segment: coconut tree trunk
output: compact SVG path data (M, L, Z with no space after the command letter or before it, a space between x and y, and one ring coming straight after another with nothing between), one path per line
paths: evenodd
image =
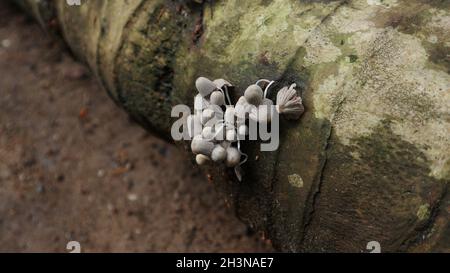
M64 38L77 57L86 63L114 100L150 131L170 140L171 106L181 103L192 105L196 77L225 78L236 86L234 98L240 96L245 87L261 78L277 80L280 86L294 82L301 87L306 111L299 122L282 120L280 126L281 144L276 152L260 152L258 142L245 143L244 149L250 156L244 167L243 181L238 183L232 171L213 166L202 167L215 185L233 205L238 217L254 229L264 232L279 251L350 251L354 252L367 251L368 241L380 242L381 251L450 251L449 206L448 185L450 175L450 0L345 0L328 1L260 0L250 1L228 0L217 1L113 0L81 0L81 6L69 6L66 1L15 0L28 9L45 27L58 26Z

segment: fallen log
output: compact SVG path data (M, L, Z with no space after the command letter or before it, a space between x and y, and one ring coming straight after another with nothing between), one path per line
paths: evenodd
M306 111L299 122L281 121L280 129L281 143L277 152L260 152L258 143L246 143L244 149L249 155L249 160L244 166L243 182L237 181L232 171L211 166L203 167L209 178L232 204L238 217L255 230L262 231L278 250L328 252L343 251L364 252L369 241L379 242L383 252L406 251L449 251L450 245L448 184L450 175L450 1L396 0L300 1L278 0L242 1L172 1L152 0L104 1L82 1L80 6L68 5L66 1L52 1L16 0L46 27L57 25L65 40L78 58L87 64L114 101L148 129L170 141L171 107L180 103L191 105L196 91L194 84L196 77L225 78L236 86L234 99L241 95L246 86L261 78L275 79L280 86L294 82L301 87Z

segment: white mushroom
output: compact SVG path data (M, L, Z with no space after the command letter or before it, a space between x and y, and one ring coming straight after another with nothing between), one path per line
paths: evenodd
M235 119L235 111L234 107L227 107L227 108L224 115L224 119L227 127L234 127Z
M205 124L214 117L215 113L212 109L208 108L204 110L203 110L201 118L201 123L204 124Z
M225 151L227 151L226 166L229 167L234 167L238 165L240 163L241 155L238 149L234 147L230 147Z
M212 82L216 85L217 88L221 89L226 86L226 87L230 87L233 85L227 81L223 79L217 79Z
M226 131L226 140L230 142L233 142L237 141L237 137L236 133L234 129L229 129L227 130Z
M197 156L196 154L196 163L199 165L205 165L209 160L210 162L210 158L209 157L202 154L198 154Z
M214 138L214 131L212 127L206 126L208 127L204 127L202 131L202 138L209 141L209 140L213 140Z
M191 143L191 149L194 154L202 154L208 156L209 156L214 148L214 144L211 142L202 138L201 136L195 136Z
M235 114L237 118L238 122L239 122L243 123L248 117L252 110L252 109L256 109L256 106L252 105L248 103L244 96L241 96L237 102L235 108Z
M280 90L277 94L277 103L276 108L279 114L283 114L286 118L291 119L299 119L302 114L303 114L304 110L304 106L303 106L301 97L297 95L297 91L295 90L296 84L294 83L289 87L285 87Z
M211 157L211 159L215 162L221 162L225 160L227 156L227 152L226 152L225 148L224 148L220 145L216 145L212 152Z
M249 131L248 127L244 124L242 125L240 125L238 129L238 133L240 136L244 136L248 135Z
M225 104L225 99L224 94L220 91L215 91L211 93L210 99L210 103L216 105L221 106Z
M216 85L210 80L204 77L198 77L195 84L197 89L203 98L209 95L215 90L217 89Z
M260 105L256 108L252 108L249 117L251 119L254 121L262 123L269 123L271 122L273 101L269 99L265 98L267 99L264 99L261 105Z
M257 106L261 104L263 99L263 91L259 85L253 84L254 85L250 85L246 90L245 89L244 96L247 102L253 105Z
M194 109L196 113L201 111L206 108L210 105L210 103L200 95L196 95L194 99Z
M220 144L223 148L228 149L231 145L231 143L226 141L221 142Z

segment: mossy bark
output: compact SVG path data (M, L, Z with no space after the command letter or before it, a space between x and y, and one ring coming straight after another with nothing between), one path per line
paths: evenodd
M383 251L450 251L448 182L450 174L450 1L400 0L297 1L291 0L227 1L167 1L159 0L99 1L83 1L80 7L68 6L65 1L21 1L44 26L53 19L57 21L65 39L76 55L89 66L113 99L148 129L169 140L171 106L181 103L192 105L195 77L226 78L236 85L235 99L246 86L260 78L275 79L281 85L296 82L302 89L306 112L299 122L281 120L281 146L276 152L259 152L259 143L247 143L243 149L251 156L244 168L245 174L241 184L236 180L232 171L211 166L204 167L209 177L234 207L239 218L272 240L275 247L282 251L366 251L368 241L378 241Z

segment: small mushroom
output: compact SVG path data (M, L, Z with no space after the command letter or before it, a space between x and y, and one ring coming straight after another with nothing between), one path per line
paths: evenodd
M225 99L224 94L220 91L215 91L211 93L210 99L210 103L216 105L221 106L225 104Z
M227 151L220 145L216 145L212 152L211 157L211 159L215 162L221 162L225 160L227 156Z
M227 107L227 108L224 115L224 119L227 126L227 127L234 126L235 120L235 111L234 107Z
M248 135L249 131L248 127L244 124L242 125L240 125L238 129L238 133L240 136L244 136Z
M280 90L277 94L277 98L276 102L277 102L276 108L278 113L283 114L286 118L291 119L299 119L302 114L303 114L304 110L304 106L303 106L301 97L297 95L297 91L295 90L296 84L294 83L289 87L285 87Z
M220 145L224 148L227 149L231 146L231 143L226 141L224 141L219 144Z
M201 136L195 136L191 143L191 149L194 154L202 154L208 156L209 156L214 148L214 144L211 142L202 138Z
M234 129L228 129L230 130L226 130L226 140L230 142L234 142L237 141L236 133Z
M208 109L203 110L201 118L201 123L204 124L205 124L214 117L215 113L212 109L206 108Z
M227 167L234 167L238 165L240 163L241 155L238 149L234 147L230 147L225 151L227 151L226 164Z
M256 108L252 108L249 117L251 119L254 121L261 123L269 123L271 122L272 114L273 101L269 99L265 98L267 99L264 99L261 105L260 105Z
M248 118L249 113L253 110L251 109L256 107L255 106L248 103L244 96L241 96L237 102L235 108L235 114L237 118L237 119L242 121Z
M198 77L195 84L197 89L202 97L206 97L212 93L213 91L217 89L216 85L210 80L204 77Z
M250 85L246 90L245 89L244 96L247 102L253 105L257 106L261 104L263 100L263 91L259 85L253 84L254 85Z
M212 82L216 85L217 88L221 89L225 86L230 87L232 87L232 84L227 81L223 79L217 79Z
M202 131L202 138L206 140L213 140L215 135L214 134L214 129L212 127L206 126L208 127L204 127Z
M210 162L210 158L209 157L202 154L198 154L197 156L196 154L196 163L199 165L205 165L209 160Z
M200 112L204 109L208 107L210 103L200 95L196 95L194 99L194 109L196 112Z

